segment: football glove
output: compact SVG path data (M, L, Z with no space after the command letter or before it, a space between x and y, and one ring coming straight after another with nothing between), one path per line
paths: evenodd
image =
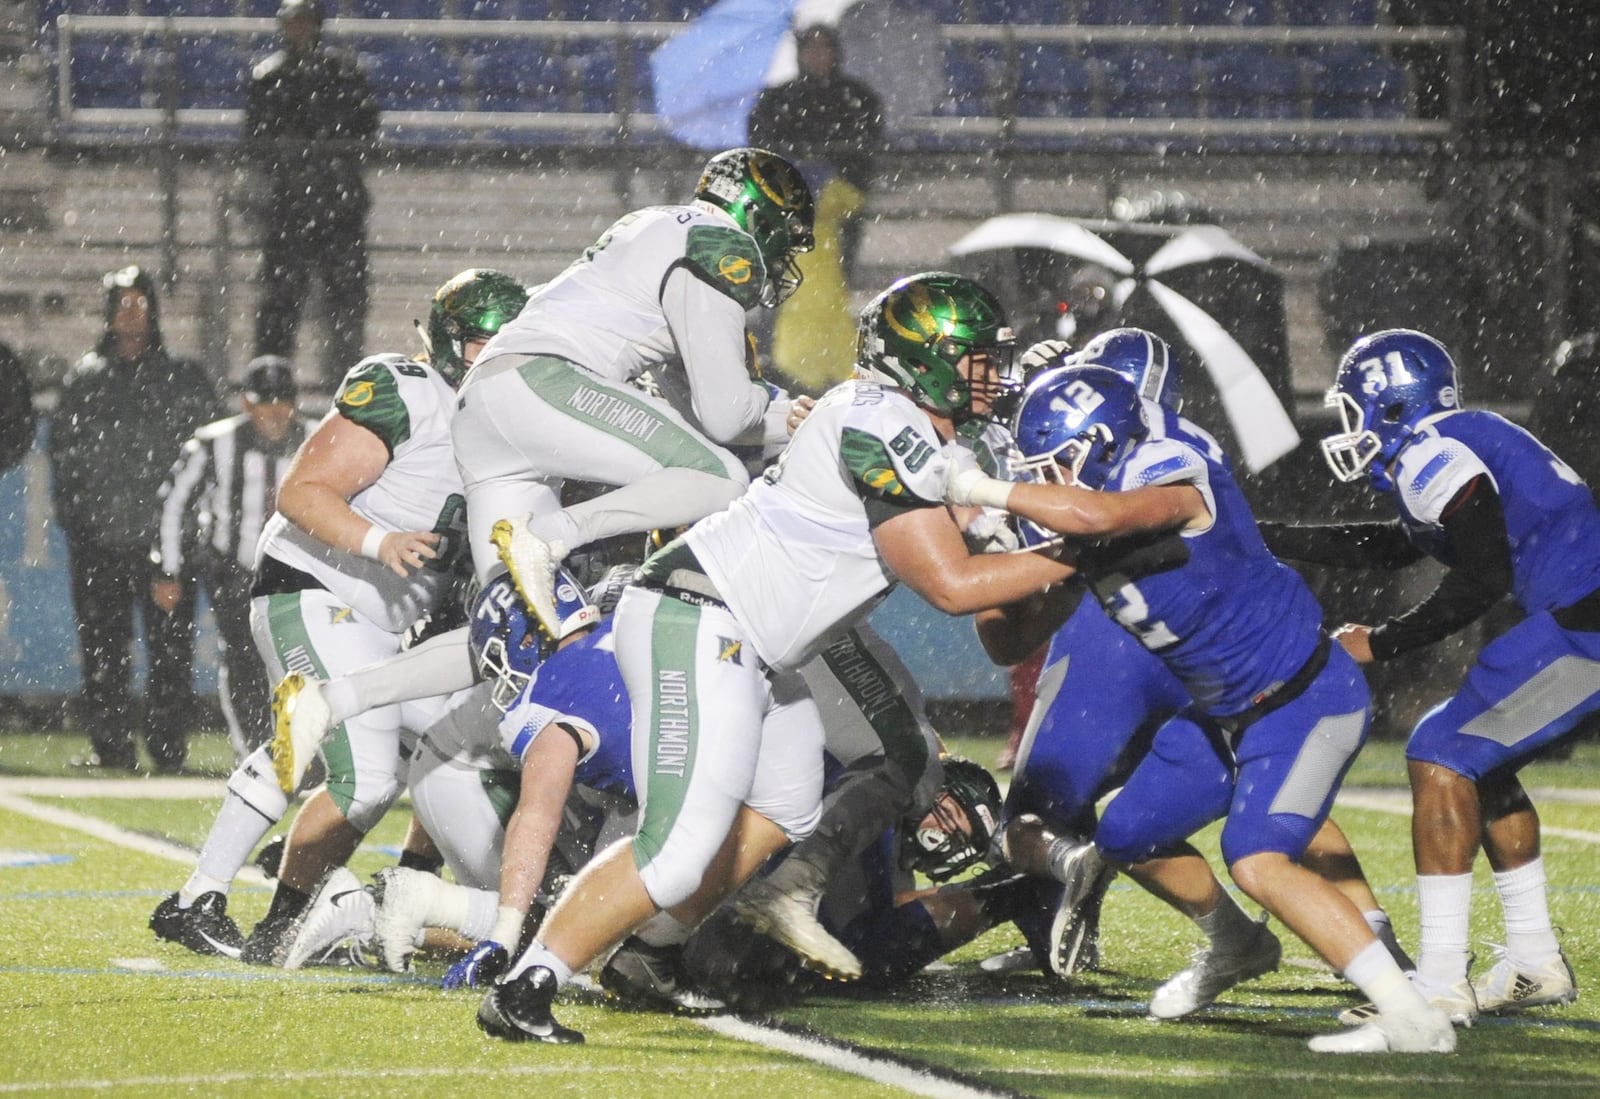
M471 952L451 966L441 980L441 988L448 991L463 988L486 987L510 967L510 958L507 949L499 943L492 940L483 940L478 943Z
M1018 363L1024 380L1030 379L1042 371L1061 365L1064 358L1073 353L1072 345L1064 339L1046 339L1033 344L1020 357Z

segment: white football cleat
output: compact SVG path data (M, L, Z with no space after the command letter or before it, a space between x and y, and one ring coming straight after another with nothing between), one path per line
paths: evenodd
M1173 1019L1186 1016L1213 1002L1219 994L1242 982L1276 970L1281 960L1281 943L1262 920L1258 925L1252 940L1240 953L1223 955L1208 947L1198 952L1190 966L1157 988L1153 994L1149 1010L1151 1016L1160 1019Z
M532 533L527 524L532 515L526 513L515 518L497 520L491 529L490 538L518 593L550 641L560 640L562 626L555 602L554 587L557 569L569 551L563 542L548 542Z
M1450 1053L1456 1048L1456 1031L1446 1013L1431 1006L1423 1010L1400 1013L1378 1013L1361 1026L1340 1032L1313 1037L1307 1044L1312 1051L1326 1053Z
M1481 1011L1472 984L1464 977L1446 987L1430 985L1413 973L1408 977L1430 1006L1444 1013L1454 1026L1471 1027ZM1363 1026L1375 1020L1380 1014L1375 1004L1369 1002L1341 1011L1337 1019L1346 1026Z
M731 901L735 919L790 949L807 965L836 980L856 980L862 975L862 966L858 958L822 926L816 915L817 895L799 896L781 889L765 879L756 878L747 882Z
M311 763L316 757L322 743L333 726L331 711L321 691L319 681L307 678L299 673L288 673L274 689L272 705L274 733L270 749L275 773L281 789L292 798L297 791Z
M1000 974L1022 971L1038 968L1031 948L1025 944L985 958L979 963L979 969L985 973Z
M1493 949L1496 959L1494 966L1473 984L1479 1009L1486 1013L1504 1014L1539 1006L1567 1004L1576 1000L1578 994L1574 972L1562 951L1541 965L1529 966L1515 962L1504 947L1496 945Z
M336 867L324 879L296 930L291 935L283 968L294 969L320 961L348 941L369 942L374 934L375 902L372 892L363 887L347 867Z
M425 925L429 908L442 882L432 874L408 868L387 867L375 874L374 896L376 902L374 933L382 966L393 973L409 972L411 954L415 951L419 933Z

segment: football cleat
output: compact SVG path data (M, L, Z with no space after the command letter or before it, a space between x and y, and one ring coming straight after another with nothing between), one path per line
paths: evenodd
M535 1041L553 1044L576 1044L585 1041L582 1033L563 1026L554 1019L551 1008L557 989L555 975L544 966L533 966L525 972L490 989L480 1004L477 1014L478 1025L487 1035L509 1041Z
M766 879L756 877L745 884L731 902L735 919L788 948L807 965L836 980L856 980L863 974L860 960L821 925L816 915L818 896L814 894L797 895L783 890Z
M387 867L374 875L373 895L376 903L374 931L379 954L385 968L394 973L409 972L411 954L415 951L418 935L425 925L429 905L441 883L440 879L431 874L409 868Z
M1029 970L1036 967L1033 951L1028 945L1023 944L1006 951L984 958L979 964L979 969L984 973L1001 974Z
M291 940L299 921L297 916L270 914L257 923L243 943L239 957L248 964L280 968L284 965Z
M1051 972L1058 978L1067 979L1080 972L1098 967L1098 928L1100 908L1107 889L1117 873L1116 868L1101 862L1098 870L1089 880L1088 890L1075 905L1067 902L1081 892L1071 887L1065 889L1053 917L1049 932L1049 952L1047 959Z
M1450 1053L1457 1047L1455 1030L1446 1014L1437 1008L1429 1007L1418 1011L1376 1014L1367 1022L1353 1029L1312 1037L1308 1044L1311 1051L1327 1053Z
M350 869L341 866L331 870L320 885L298 927L290 937L284 964L285 969L297 969L308 964L319 964L339 956L339 948L352 942L370 942L374 933L375 903L372 893L362 887Z
M1434 986L1422 981L1413 973L1410 978L1417 989L1430 1006L1444 1012L1453 1025L1471 1028L1480 1013L1480 1007L1471 984L1465 976L1447 987ZM1337 1019L1346 1026L1363 1026L1375 1020L1380 1014L1375 1004L1369 1002L1341 1011Z
M555 603L554 590L557 568L569 550L559 541L547 542L532 533L527 526L530 513L513 519L500 519L493 524L490 537L522 600L535 617L547 637L553 641L561 638L561 618Z
M1238 954L1221 954L1209 947L1201 949L1194 957L1193 964L1157 988L1152 996L1149 1012L1156 1019L1174 1019L1184 1017L1210 1004L1223 992L1242 982L1276 970L1281 962L1281 944L1263 920L1257 924L1251 942Z
M685 966L681 947L658 947L649 945L637 936L630 936L612 955L599 975L599 984L611 995L627 1004L684 1015L708 1015L727 1010L726 1002L694 987Z
M293 798L332 725L331 713L317 680L307 678L298 673L288 673L274 690L272 706L274 732L270 751L276 776L283 792Z
M1493 947L1496 960L1491 969L1472 985L1481 1012L1499 1014L1521 1011L1531 1007L1566 1004L1576 1000L1578 994L1573 970L1562 951L1540 966L1524 966L1514 962L1503 946Z
M226 914L227 896L221 892L211 891L201 895L187 908L179 907L179 893L173 893L164 899L150 917L149 928L160 939L176 943L198 954L224 956L238 960L245 940L234 920Z

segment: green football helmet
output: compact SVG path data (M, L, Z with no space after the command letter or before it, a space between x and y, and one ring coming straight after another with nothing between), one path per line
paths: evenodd
M920 820L906 822L901 829L901 862L904 867L914 868L936 882L944 881L977 862L985 860L997 830L1002 809L1002 796L996 780L979 764L960 756L946 755L942 758L943 776L932 810ZM949 812L952 801L965 819L965 826Z
M997 299L975 280L949 272L928 272L899 279L864 308L858 322L856 366L869 375L907 390L924 407L960 423L972 417L974 390L990 405L1003 393L1016 338Z
M767 269L760 304L770 308L789 298L800 285L803 278L794 258L800 253L811 251L815 245L813 227L815 210L809 187L797 169L785 159L767 150L747 147L723 151L709 160L696 186L693 196L725 210L754 241Z
M493 269L469 269L456 275L437 290L432 299L426 327L416 322L431 364L453 386L459 386L467 370L463 345L468 339L493 337L504 324L518 315L528 300L528 291L512 277Z

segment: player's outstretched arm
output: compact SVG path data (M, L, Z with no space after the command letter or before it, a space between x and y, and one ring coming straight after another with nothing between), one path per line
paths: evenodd
M1074 567L1044 552L971 555L951 514L945 507L914 507L879 524L873 535L885 563L908 586L937 609L954 616L1019 601L1075 574Z

